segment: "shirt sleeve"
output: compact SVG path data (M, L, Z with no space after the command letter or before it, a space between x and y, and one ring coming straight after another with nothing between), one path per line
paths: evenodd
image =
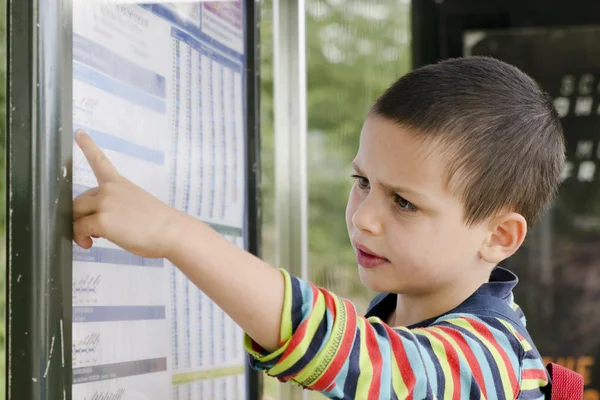
M262 370L284 382L290 381L307 389L319 391L331 398L350 399L408 399L435 398L442 399L487 398L515 399L520 390L521 376L521 362L524 352L523 344L512 327L506 322L493 317L455 314L444 316L429 327L420 329L392 328L377 318L366 319L358 315L354 306L348 301L340 298L325 290L283 272L285 283L285 295L280 335L280 349L268 354L249 337L245 336L245 345L253 367Z

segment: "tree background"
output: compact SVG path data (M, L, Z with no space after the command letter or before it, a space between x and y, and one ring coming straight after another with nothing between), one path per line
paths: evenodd
M372 296L359 280L354 252L349 242L344 215L348 192L351 185L351 162L358 148L359 135L366 115L377 97L395 80L410 69L410 6L408 1L390 0L308 0L306 15L308 139L309 231L309 253L308 262L311 281L353 301L361 312L365 311ZM266 0L261 3L262 12L261 29L261 110L263 225L263 257L273 265L276 258L274 207L274 164L272 42L272 0ZM277 398L277 384L268 378L265 382L265 395L269 398ZM313 398L324 398L315 393Z

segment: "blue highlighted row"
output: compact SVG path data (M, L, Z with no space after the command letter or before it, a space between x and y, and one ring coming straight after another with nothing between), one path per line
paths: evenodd
M125 84L94 69L80 62L73 61L73 79L79 80L127 101L158 113L164 114L166 111L166 100L160 98L142 91L132 86Z
M165 156L163 151L151 149L120 138L113 135L94 130L82 125L74 124L73 128L74 132L81 129L88 133L92 138L101 148L117 152L145 161L160 165L164 165L165 160Z
M236 72L241 73L242 69L241 65L223 56L202 43L190 35L172 26L171 31L171 36L185 43L202 54L208 57L222 65Z
M104 264L123 265L145 267L162 268L164 265L163 259L154 259L144 258L125 251L125 250L109 248L93 247L87 250L75 245L73 247L73 261L102 263Z
M147 93L161 98L166 99L166 79L165 77L136 64L117 54L105 47L82 36L75 33L73 35L73 59L89 66L115 79L125 83Z
M97 322L137 321L148 320L161 320L166 319L166 313L165 306L77 306L72 309L74 323Z
M102 381L154 373L167 371L167 358L156 358L158 359L138 360L112 364L99 365L74 368L72 372L72 384L78 384ZM91 399L114 400L118 400L122 399L123 391L118 391L110 395L107 393L98 395L98 391Z

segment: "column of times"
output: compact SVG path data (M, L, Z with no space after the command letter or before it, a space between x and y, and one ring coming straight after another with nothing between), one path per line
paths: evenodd
M207 48L190 36L173 28L173 69L172 126L170 158L171 178L170 201L173 206L194 216L207 223L236 245L243 247L243 189L244 135L242 122L234 119L243 117L241 67ZM241 349L243 334L237 325L177 270L171 265L171 288L172 350L171 363L174 384L172 394L174 400L244 398L244 355Z

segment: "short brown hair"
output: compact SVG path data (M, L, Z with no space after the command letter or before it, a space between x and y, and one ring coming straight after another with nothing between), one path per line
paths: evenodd
M542 210L553 198L559 185L565 156L565 145L560 119L549 98L535 81L515 67L489 57L470 57L451 59L417 69L403 76L380 96L371 111L375 115L394 121L444 153L448 158L447 182L449 189L462 200L465 208L465 220L467 224L477 223L504 209L520 213L531 226Z

